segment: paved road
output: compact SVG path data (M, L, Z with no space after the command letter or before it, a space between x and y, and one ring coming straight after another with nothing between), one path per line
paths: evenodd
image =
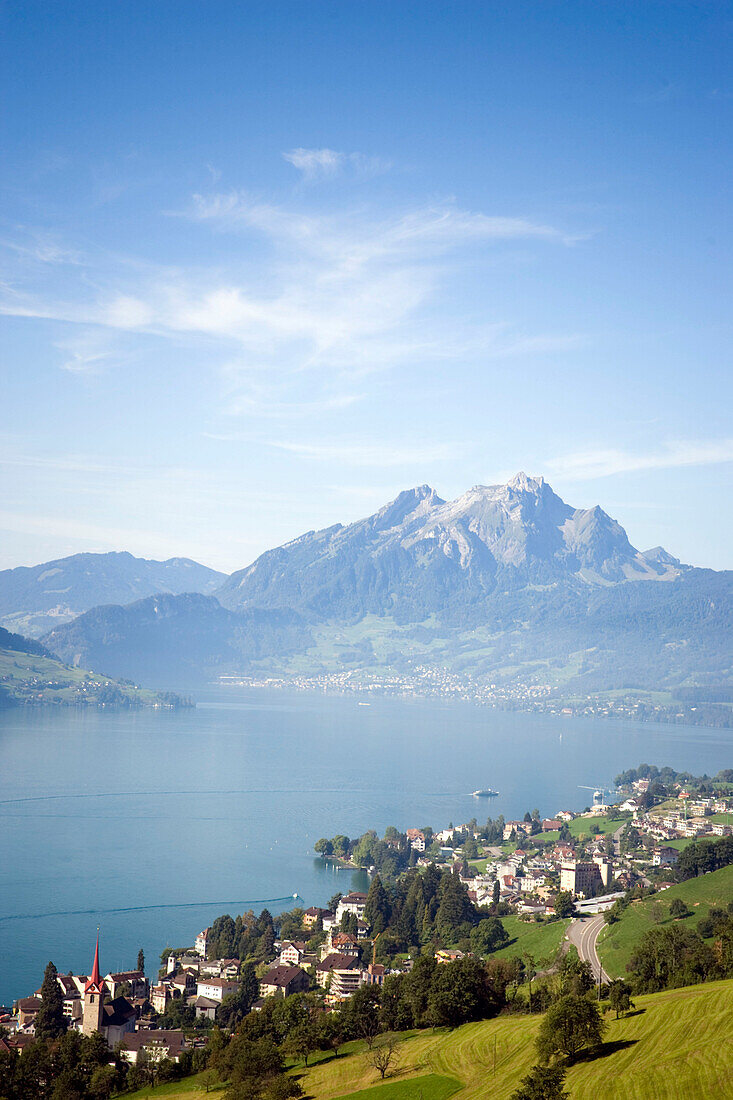
M590 963L594 978L597 983L600 973L601 981L606 982L610 980L601 965L596 946L599 933L604 926L604 915L600 914L595 916L583 917L573 920L568 929L567 938L577 949L580 958Z

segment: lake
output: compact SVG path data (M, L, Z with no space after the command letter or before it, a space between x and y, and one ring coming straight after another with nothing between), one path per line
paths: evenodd
M610 784L617 772L645 761L709 775L733 764L733 732L705 728L548 717L432 700L374 699L364 707L353 697L223 688L198 694L196 710L110 713L78 710L19 710L0 713L0 1004L39 988L45 965L52 958L59 970L89 973L98 925L103 972L134 968L139 946L145 949L148 975L155 975L161 951L167 946L185 946L220 913L268 906L274 913L293 906L296 892L306 905L324 904L333 893L364 885L364 877L328 866L312 854L316 838L342 832L354 837L371 827L444 826L490 815L517 818L536 806L545 817L561 808L582 809L593 796L578 785ZM469 792L487 785L499 790L499 798L475 800Z

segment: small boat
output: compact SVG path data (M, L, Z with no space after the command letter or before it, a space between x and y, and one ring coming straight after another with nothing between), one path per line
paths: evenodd
M486 788L473 791L471 796L478 797L493 797L498 796L499 792L491 788Z
M371 705L370 702L364 701L359 701L358 704L360 706L365 706L367 707Z

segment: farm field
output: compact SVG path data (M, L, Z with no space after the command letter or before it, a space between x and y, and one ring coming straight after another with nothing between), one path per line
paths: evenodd
M725 908L733 899L733 864L714 872L691 879L667 889L650 898L634 902L625 910L621 919L615 924L604 928L600 933L597 946L604 969L613 977L623 976L635 945L643 934L656 925L655 915L661 910L663 917L659 924L670 923L669 906L674 897L681 898L691 911L691 915L679 922L694 929L700 919L707 916L711 906Z
M638 997L634 1014L616 1021L610 1014L603 1052L593 1060L579 1062L568 1071L566 1086L572 1100L705 1100L709 1097L730 1095L733 1082L733 982L729 980ZM334 1100L355 1095L362 1100L446 1100L453 1082L458 1082L457 1100L507 1100L535 1061L534 1039L542 1017L502 1016L494 1020L468 1024L453 1031L442 1029L413 1033L402 1043L393 1079L381 1086L364 1050L326 1060L308 1069L294 1068L306 1095L314 1100ZM196 1080L130 1094L134 1100L204 1100L205 1096L224 1097L219 1089L206 1093L202 1074Z

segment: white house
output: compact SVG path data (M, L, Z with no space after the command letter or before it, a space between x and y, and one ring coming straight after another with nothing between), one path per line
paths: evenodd
M197 996L220 1002L228 995L237 991L239 987L239 982L215 977L199 979L196 989Z

